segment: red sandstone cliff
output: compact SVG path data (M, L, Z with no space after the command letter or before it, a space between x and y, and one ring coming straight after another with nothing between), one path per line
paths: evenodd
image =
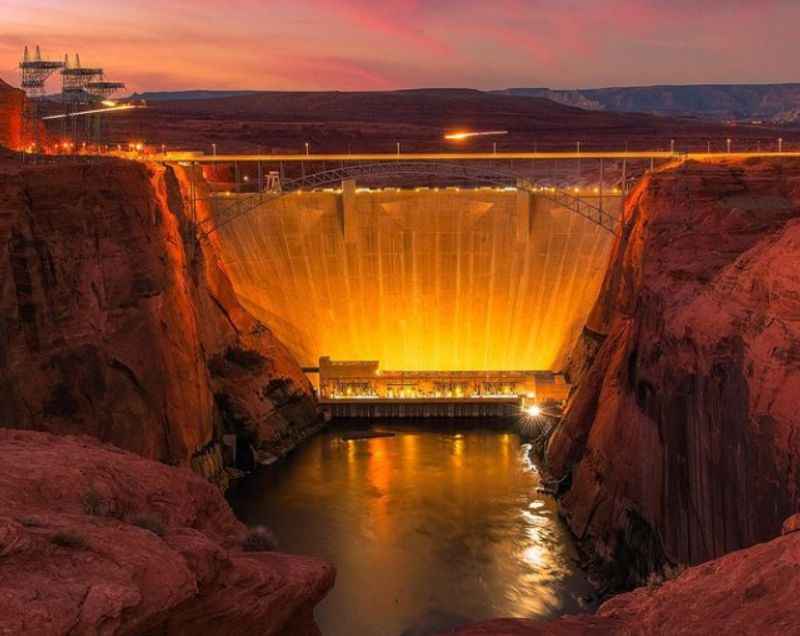
M640 581L664 562L695 564L779 535L782 521L800 507L800 191L800 163L759 161L719 164L689 163L659 171L645 179L629 198L625 209L624 236L614 249L604 286L569 369L577 385L566 413L546 452L550 472L564 481L563 509L574 532L593 546L600 559L625 573L628 585Z
M165 466L96 442L89 437L75 438L28 431L0 430L0 454L3 460L0 483L0 633L49 636L103 634L216 634L308 636L319 633L313 620L313 607L333 585L334 571L330 565L316 559L266 552L242 551L246 530L235 518L218 489L187 470Z
M46 165L6 166L0 185L0 426L76 434L86 433L149 458L193 467L209 477L220 476L221 460L218 441L225 432L237 435L246 450L248 442L277 453L317 424L311 387L281 343L240 307L210 242L195 243L184 176L172 169L114 160L62 159Z
M24 92L9 85L0 79L0 145L12 149L19 149L24 145L23 132L23 113L25 98Z

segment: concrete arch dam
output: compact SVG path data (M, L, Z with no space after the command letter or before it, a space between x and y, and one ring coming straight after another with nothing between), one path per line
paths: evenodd
M244 214L220 223L216 233L234 288L245 306L281 338L303 366L316 366L321 355L343 360L380 360L382 368L413 370L559 370L580 332L598 292L613 239L611 232L542 195L516 188L431 188L367 190L349 181L336 190L296 192L262 202ZM603 208L617 217L622 198L604 197ZM212 213L222 219L228 199L212 199ZM599 205L597 196L587 196L587 202Z

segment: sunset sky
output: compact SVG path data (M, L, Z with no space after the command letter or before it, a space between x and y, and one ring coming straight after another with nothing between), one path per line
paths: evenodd
M125 81L134 90L206 88L293 89L382 89L438 86L488 88L543 86L558 88L674 83L785 82L798 80L800 4L797 0L497 0L141 0L25 0L0 0L0 78L19 85L18 63L24 44L40 44L45 55L62 59L65 52L80 52L84 66L104 66L108 79Z

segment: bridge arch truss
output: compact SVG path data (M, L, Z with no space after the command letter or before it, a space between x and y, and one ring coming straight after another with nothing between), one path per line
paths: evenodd
M334 169L323 170L280 183L280 188L250 193L213 193L208 198L217 203L213 214L220 216L201 224L200 230L202 235L211 234L225 225L254 212L260 207L297 192L334 186L350 180L360 181L378 179L383 182L418 177L441 179L449 183L462 182L488 187L506 188L511 187L549 199L614 235L618 234L619 220L599 206L566 190L529 179L514 171L481 165L440 161L404 161L403 160L343 165Z

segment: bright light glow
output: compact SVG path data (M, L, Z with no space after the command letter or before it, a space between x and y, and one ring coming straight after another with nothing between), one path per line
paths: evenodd
M537 405L530 405L525 410L526 414L531 417L539 417L542 413L542 409Z
M458 141L480 136L496 136L508 134L508 131L493 131L459 132L446 134L444 138L451 141Z
M117 102L116 102L112 100L104 100L100 103L104 106L109 107L113 107L117 106Z
M132 104L124 104L108 108L104 108L81 111L64 114L51 115L42 117L42 120L49 120L71 118L84 115L123 111L140 108L142 107Z
M542 545L531 545L522 552L523 559L530 565L537 568L542 567L546 562L546 555Z

